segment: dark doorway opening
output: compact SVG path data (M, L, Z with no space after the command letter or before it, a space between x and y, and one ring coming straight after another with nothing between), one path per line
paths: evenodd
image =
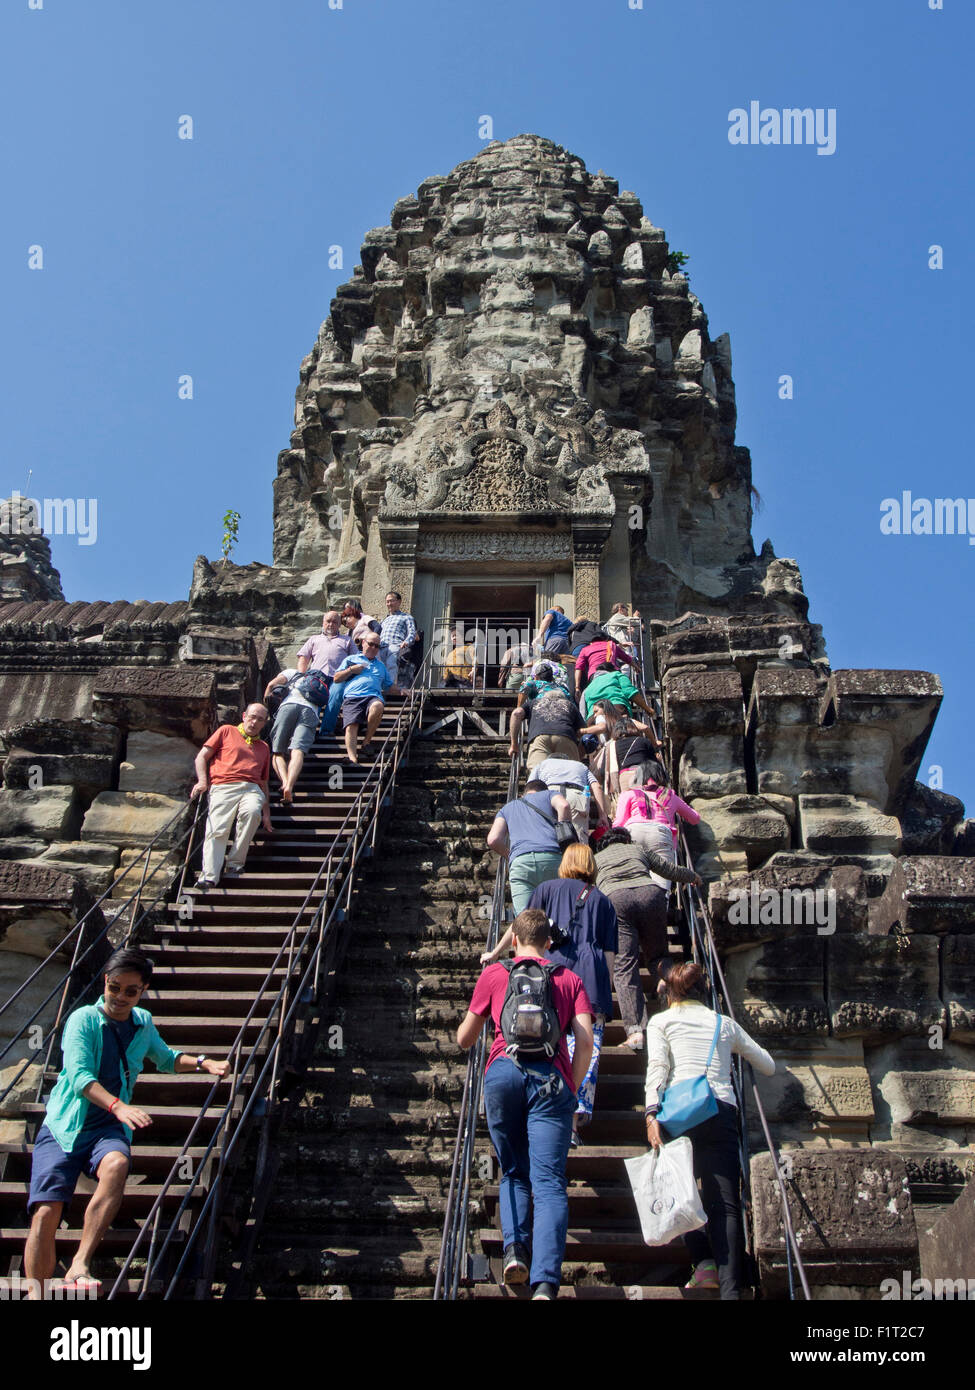
M536 607L536 589L534 584L463 585L453 584L451 598L451 621L464 628L464 642L473 642L478 649L479 665L477 687L497 689L501 660L512 646L530 642L534 634Z

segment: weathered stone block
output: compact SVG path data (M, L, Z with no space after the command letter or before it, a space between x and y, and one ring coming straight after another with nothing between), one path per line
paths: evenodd
M930 1026L946 1024L946 1011L939 997L938 940L928 936L903 938L858 935L830 937L827 946L827 995L834 1037L859 1036L878 1039L886 1035L922 1035Z
M789 846L791 838L789 824L778 804L762 797L744 795L707 799L697 799L689 803L701 816L700 824L686 829L698 871L706 877L739 872L758 866L773 853Z
M744 731L743 695L740 675L733 667L725 670L683 673L679 671L664 678L662 686L668 733L677 753L689 737L721 733L742 736Z
M16 837L0 839L0 861L7 860L14 860L21 861L30 860L44 853L46 845L45 840Z
M900 825L895 817L886 816L866 801L849 795L801 795L798 799L800 840L805 849L827 853L898 853L901 841Z
M116 724L127 730L149 730L171 734L201 742L209 736L216 718L216 677L211 671L183 667L116 667L100 673L93 688L93 712L99 720Z
M709 904L716 941L721 951L737 949L746 944L800 934L831 935L835 932L859 932L867 929L867 898L865 876L861 867L838 865L828 857L817 863L783 864L779 861L793 856L778 854L754 873L723 879L710 885Z
M778 1067L773 1077L756 1076L760 1097L778 1143L821 1141L868 1144L874 1111L871 1081L865 1065L862 1039L797 1038L781 1038L769 1043ZM755 1115L750 1113L750 1138L759 1145L760 1128Z
M725 973L735 1014L746 1031L764 1040L772 1036L827 1035L829 1020L823 988L825 940L814 935L773 941L730 955L725 964Z
M975 934L948 935L943 941L942 972L943 976L942 997L948 1009L950 1034L953 1041L975 1043Z
M114 869L119 862L119 849L116 845L77 840L53 843L44 850L43 856L45 863L56 869L62 862L73 867L78 864L84 864L92 867Z
M52 786L75 786L83 796L90 797L111 786L114 776L115 765L113 758L85 753L59 754L13 748L4 762L3 769L4 786L10 788L40 788Z
M930 1038L912 1038L877 1048L867 1048L866 1058L875 1091L878 1137L882 1137L885 1129L890 1135L894 1126L932 1126L936 1128L975 1125L975 1049L954 1043L932 1048L929 1043L941 1040L935 1035Z
M22 1072L24 1061L39 1054L31 1052L26 1046L16 1046L7 1055L0 1066L0 1096L11 1085L11 1090L0 1102L0 1118L8 1121L18 1116L24 1103L31 1103L35 1100L42 1073L42 1064L33 1062Z
M684 800L700 797L711 798L748 793L744 766L744 740L740 735L726 734L696 736L687 740L680 761L680 786Z
M956 829L964 818L964 803L957 798L920 782L916 782L901 819L903 836L903 854L908 855L944 855L953 853Z
M47 841L57 839L72 839L77 832L80 815L78 796L73 787L46 787L35 790L7 789L0 791L0 837L30 836Z
M920 1232L919 1244L922 1276L932 1282L937 1279L956 1281L961 1278L966 1281L965 1294L970 1298L971 1282L975 1282L975 1177L972 1177L951 1207L944 1211L929 1230Z
M2 937L0 941L0 950L15 952L44 959L56 949L74 924L69 913L50 910L29 916L14 918L4 924Z
M181 833L191 812L191 804L153 793L140 792L104 792L97 797L86 814L81 831L82 839L114 844L122 847L145 846L159 834L157 845L161 848L170 848Z
M798 1151L789 1153L794 1181L786 1184L790 1214L810 1284L877 1285L882 1278L917 1268L917 1233L904 1160L889 1151L845 1150L841 1152ZM754 1208L756 1250L763 1286L770 1293L782 1292L786 1285L785 1241L780 1196L771 1155L762 1152L750 1161Z
M874 905L871 914L871 931L885 935L896 927L911 933L975 932L975 859L950 856L907 856L896 860L885 893Z
M185 798L195 780L194 761L199 747L185 739L148 731L132 730L126 741L125 759L120 766L119 791L150 791L174 798Z
M179 873L183 856L155 850L149 851L148 862L143 880L144 853L137 850L122 851L117 879L112 888L111 899L127 899L143 884L143 900L151 900L167 889L174 874Z
M885 730L891 737L891 759L887 770L888 798L882 809L898 815L909 798L943 695L941 683L936 674L920 671L879 670L842 670L833 671L822 699L820 722L827 725L853 723L860 727Z
M801 867L854 867L862 870L868 901L881 896L885 890L896 860L892 855L845 854L821 854L807 850L790 850L780 852L773 856L764 867L772 869L789 869Z
M61 991L59 987L65 972L66 962L59 957L40 969L36 977L0 1016L0 1038L10 1039L16 1036L32 1022L46 1029L56 1016ZM38 968L38 957L34 954L0 950L0 999L8 1000Z

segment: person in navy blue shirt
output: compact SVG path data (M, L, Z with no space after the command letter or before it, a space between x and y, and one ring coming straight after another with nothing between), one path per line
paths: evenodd
M618 932L616 912L610 899L595 887L596 863L592 850L585 844L571 844L564 851L558 878L542 882L533 891L529 906L544 911L554 925L567 935L567 939L548 953L550 959L568 968L581 979L594 1010L592 1058L578 1093L578 1101L573 1123L573 1144L579 1144L578 1127L589 1122L593 1112L601 1046L605 1023L612 1015L612 983L615 958L618 948Z

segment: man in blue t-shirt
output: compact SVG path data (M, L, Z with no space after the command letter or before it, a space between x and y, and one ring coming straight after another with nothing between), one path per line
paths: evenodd
M566 798L560 794L550 792L544 783L530 780L522 798L508 803L498 812L487 837L487 845L495 854L508 856L508 874L513 906L516 915L526 906L536 885L557 875L562 856L555 829L555 821L570 821L571 809Z
M333 682L343 690L342 709L347 755L352 764L358 764L357 749L358 730L361 723L366 723L365 737L362 744L363 751L368 747L384 714L384 693L400 695L399 687L391 682L385 662L378 657L381 643L379 634L366 631L363 637L362 658L348 656L336 670Z
M558 655L568 651L567 635L572 625L561 606L556 606L546 611L535 639L536 648L548 654Z

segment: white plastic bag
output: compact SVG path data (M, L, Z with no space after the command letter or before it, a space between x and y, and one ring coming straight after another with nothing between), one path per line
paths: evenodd
M641 1156L624 1160L639 1214L644 1242L651 1246L662 1245L706 1224L706 1216L701 1202L693 1172L693 1153L690 1139L683 1136Z

